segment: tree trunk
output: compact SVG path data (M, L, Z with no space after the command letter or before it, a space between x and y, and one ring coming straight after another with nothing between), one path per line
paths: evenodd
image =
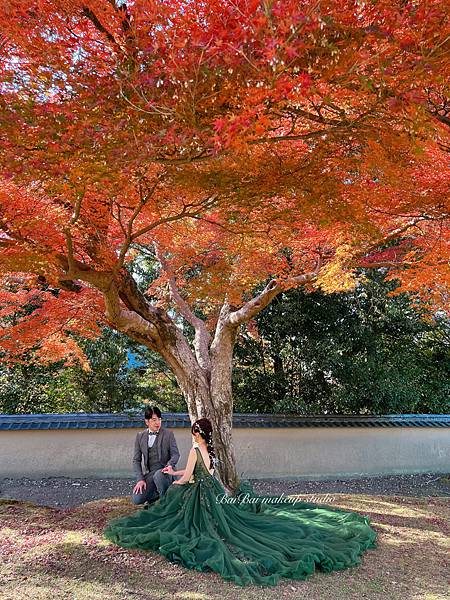
M204 345L201 350L203 355L198 357L199 351L193 352L180 332L176 332L176 340L163 339L158 351L173 371L187 404L191 423L204 416L212 422L214 449L218 461L217 470L224 485L233 492L239 483L236 471L232 432L233 401L231 380L233 351L237 328L230 326L227 320L229 309L228 305L224 305L216 329L215 335L209 347Z
M208 417L212 422L216 434L215 445L219 466L219 471L224 484L234 491L240 483L236 470L234 447L232 437L233 404L232 387L232 366L234 345L238 328L230 326L229 319L230 310L228 304L224 304L216 328L216 333L210 349L211 363L211 372L210 385L212 401L212 412Z
M234 447L232 440L232 428L233 404L231 380L232 366L232 355L234 338L232 334L226 342L211 348L211 369L205 370L193 365L185 369L175 368L169 356L164 357L172 368L187 404L191 423L202 417L208 418L211 422L213 430L213 438L215 454L218 461L217 470L223 483L230 491L234 491L239 483L235 465Z
M199 418L206 417L211 421L213 432L213 440L216 457L218 461L217 470L223 483L230 491L234 491L238 485L239 480L236 472L234 450L232 439L232 424L233 406L231 390L231 376L227 382L227 373L220 372L216 375L211 374L210 382L200 380L194 375L186 374L181 378L177 376L177 380L187 402L192 423Z

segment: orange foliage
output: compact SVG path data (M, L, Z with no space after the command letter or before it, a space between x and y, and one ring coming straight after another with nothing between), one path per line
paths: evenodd
M39 359L82 358L70 333L93 335L99 322L104 321L102 291L88 280L71 286L70 262L116 281L122 267L141 253L152 254L155 241L165 252L183 297L214 319L224 298L239 307L251 291L271 276L291 286L295 276L323 265L314 284L327 292L351 288L357 266L391 265L391 276L401 279L403 290L416 290L439 306L447 300L449 251L447 130L450 120L444 86L448 65L446 4L443 0L358 2L347 0L211 0L202 3L183 0L136 0L124 3L101 0L5 0L0 7L3 36L0 40L0 240L3 280L1 345L11 358L39 348ZM163 274L147 291L158 304L167 306L167 276Z

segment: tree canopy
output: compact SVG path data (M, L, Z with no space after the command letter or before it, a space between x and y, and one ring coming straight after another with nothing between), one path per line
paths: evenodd
M192 304L201 308L211 327L225 298L234 308L244 307L252 287L275 277L259 308L281 290L304 283L326 291L352 288L357 265L391 265L406 289L418 289L442 304L448 284L448 207L445 152L448 117L444 86L448 63L446 3L438 0L360 2L356 1L240 0L137 0L123 3L110 0L6 0L0 8L2 22L0 116L2 128L0 202L2 296L3 349L12 357L34 348L43 360L65 357L84 358L71 333L97 336L99 322L111 323L158 346L156 312L172 303L192 321ZM143 301L124 267L140 253L159 258L161 274L144 292L153 305L141 323ZM23 316L17 309L30 302L36 309ZM252 317L256 307L249 306L236 322Z

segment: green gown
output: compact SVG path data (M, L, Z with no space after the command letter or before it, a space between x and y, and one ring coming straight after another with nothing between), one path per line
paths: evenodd
M196 448L197 459L193 473L195 482L182 485L171 485L163 497L145 510L141 509L130 515L110 521L105 531L106 538L123 547L154 551L187 568L206 572L212 571L239 585L255 584L265 586L275 585L281 577L302 580L317 570L329 572L361 564L360 556L367 548L375 548L377 534L371 527L368 518L353 512L314 503L300 502L273 502L281 496L256 496L248 483L240 489L235 497L226 496L222 485L207 469L200 450Z

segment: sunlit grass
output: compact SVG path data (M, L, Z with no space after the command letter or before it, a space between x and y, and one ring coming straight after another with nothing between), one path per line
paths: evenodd
M305 600L378 600L386 598L393 600L446 600L445 560L449 544L448 518L449 510L448 499L374 497L335 494L334 506L356 511L368 516L379 534L378 547L365 553L360 566L328 574L317 573L305 581L283 580L274 588L249 587L241 588L223 580L216 574L190 571L169 562L156 553L122 549L104 539L102 533L108 519L134 511L127 499L119 498L92 502L71 510L45 508L12 501L0 501L0 599L11 600L67 600L120 600L137 597L141 600L262 600L300 599Z

